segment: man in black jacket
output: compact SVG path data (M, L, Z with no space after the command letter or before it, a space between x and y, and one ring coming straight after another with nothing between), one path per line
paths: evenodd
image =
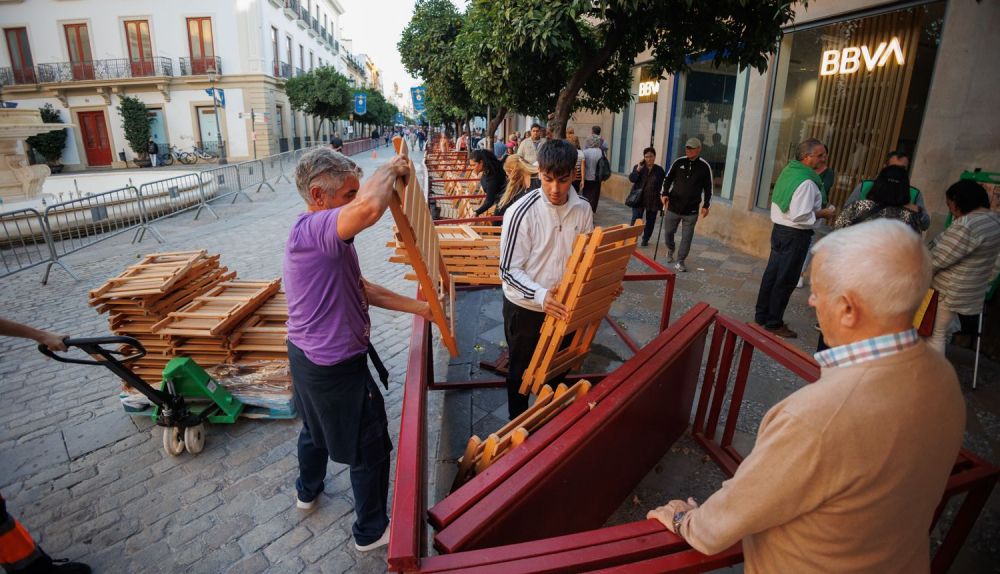
M687 272L685 261L689 251L699 213L699 204L701 204L701 217L707 217L713 190L713 174L710 164L700 156L702 142L696 138L689 138L685 144L685 155L674 161L665 178L661 194L664 208L665 243L668 249L668 263L675 262L675 234L679 225L683 222L680 248L677 252L675 269L682 272Z

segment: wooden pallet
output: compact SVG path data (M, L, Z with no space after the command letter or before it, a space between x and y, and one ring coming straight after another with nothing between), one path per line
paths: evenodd
M580 380L568 389L565 384L559 384L555 391L548 385L543 386L533 404L523 413L493 433L484 442L474 435L470 438L463 456L459 461L459 469L452 486L453 491L482 471L525 440L565 408L588 393L591 387L590 381Z
M404 247L423 295L428 301L434 322L438 327L442 340L452 357L458 357L457 343L454 337L454 290L451 276L443 263L440 245L426 200L418 184L413 164L411 160L409 164L411 176L408 183L397 178L394 193L390 199L389 206L396 224L397 234ZM404 141L400 153L406 157L407 149Z
M153 326L152 330L153 334L186 337L210 338L227 334L240 322L248 317L280 289L280 278L270 281L233 280L221 283L203 295L199 296L178 311L170 312L165 319Z
M520 389L521 394L537 394L544 384L558 375L579 366L585 358L602 319L606 316L624 277L628 262L637 247L637 239L643 228L642 222L638 220L636 226L620 225L604 229L597 227L590 235L578 235L561 282L554 296L568 308L568 318L562 321L546 314L541 333L541 337L526 371ZM564 337L571 337L569 344L563 347Z

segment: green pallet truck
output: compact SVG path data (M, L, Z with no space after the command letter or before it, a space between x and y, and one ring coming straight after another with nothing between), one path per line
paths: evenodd
M176 357L166 364L159 390L147 384L128 367L128 363L145 356L146 350L138 340L124 335L92 338L64 338L65 346L79 348L92 357L92 360L67 357L56 354L43 345L37 346L42 353L60 362L78 364L104 366L151 401L154 407L151 415L157 425L163 427L162 440L164 449L170 456L178 456L185 450L192 454L201 453L205 443L205 423L234 423L245 406L209 375L190 358ZM126 345L136 351L127 355L123 352L106 348L101 345Z

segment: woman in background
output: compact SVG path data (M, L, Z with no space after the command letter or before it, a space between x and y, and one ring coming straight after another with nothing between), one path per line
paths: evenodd
M478 149L470 152L470 162L474 174L480 175L480 186L486 197L481 206L475 210L475 215L479 217L496 204L505 188L507 180L503 166L493 152Z

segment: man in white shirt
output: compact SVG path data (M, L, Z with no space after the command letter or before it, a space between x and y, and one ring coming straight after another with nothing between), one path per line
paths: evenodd
M564 319L568 310L555 299L553 291L561 280L576 237L593 231L593 214L590 204L576 193L572 186L577 158L577 149L566 140L552 140L539 150L538 159L541 187L531 191L512 205L504 214L501 233L499 274L502 281L504 327L509 356L507 383L509 417L513 419L528 408L528 397L519 393L522 378L538 343L545 314Z
M822 181L815 171L816 166L827 160L827 147L817 139L811 138L799 143L796 152L796 159L790 162L780 174L772 190L771 218L773 225L769 260L762 278L755 309L755 321L777 335L786 338L794 338L798 335L783 322L783 314L800 276L813 234L813 226L818 217L830 217L836 212L834 207L823 208L820 188Z
M538 160L538 152L542 146L546 144L548 140L542 136L542 128L538 123L531 125L530 132L530 137L522 141L517 149L517 154L521 156L525 161L532 164L536 164Z

